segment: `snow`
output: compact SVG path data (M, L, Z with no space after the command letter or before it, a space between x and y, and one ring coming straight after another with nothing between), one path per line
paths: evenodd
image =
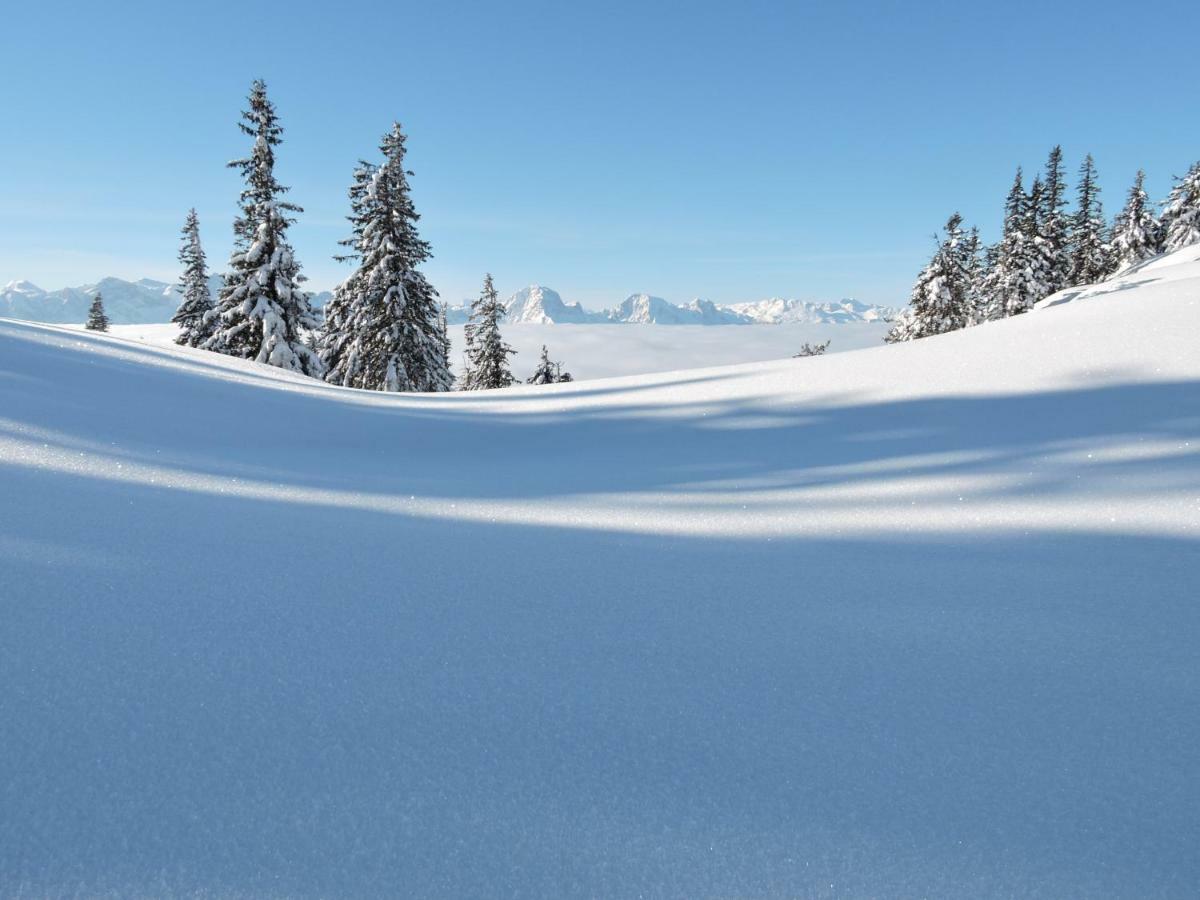
M241 360L53 326L0 323L0 895L811 896L1191 896L1200 877L1200 666L1196 580L1200 570L1200 251L1151 262L1137 274L1008 320L901 345L816 357L464 395L392 396L340 389ZM550 355L577 369L567 349L550 341Z

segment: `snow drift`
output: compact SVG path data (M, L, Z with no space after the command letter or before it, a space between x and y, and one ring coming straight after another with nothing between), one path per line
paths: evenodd
M248 363L47 326L0 324L0 894L723 896L1189 896L1200 879L1200 666L1200 543L1200 252L1193 248L1108 288L1061 297L1029 315L915 343L822 357L463 396L385 396L333 388Z

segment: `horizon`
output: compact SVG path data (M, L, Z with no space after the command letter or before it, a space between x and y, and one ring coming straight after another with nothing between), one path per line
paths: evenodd
M0 85L0 96L26 137L0 146L0 170L12 175L0 189L0 284L25 279L51 290L102 278L176 280L178 232L188 207L197 207L211 271L221 273L228 257L239 178L224 164L249 150L236 125L252 78L264 77L285 129L278 174L304 211L289 233L313 291L329 290L350 271L331 260L346 232L346 191L355 160L375 157L378 138L396 118L406 130L415 202L434 255L425 272L444 300L453 304L476 296L485 271L515 291L530 277L591 310L635 290L681 303L698 296L722 304L778 297L902 306L933 247L930 237L956 209L990 241L998 234L1004 197L1018 164L1032 178L1054 144L1063 144L1069 181L1086 152L1096 158L1107 216L1115 215L1138 167L1157 202L1200 153L1200 123L1174 112L1191 104L1186 60L1179 54L1158 54L1152 92L1106 62L1129 54L1129 14L1116 4L1040 7L1033 32L1007 27L1021 9L971 9L951 18L938 5L915 10L878 4L867 17L855 10L698 6L686 22L664 9L566 10L529 3L499 11L468 3L416 11L371 4L367 16L409 34L401 70L357 55L355 24L328 18L316 4L299 4L283 18L222 2L197 19L168 9L115 21L102 10L20 9L11 16L9 67L29 71L44 63L45 33L74 65L38 68L39 78ZM249 29L268 21L292 51L248 65L222 37L233 9ZM1189 4L1163 4L1155 10L1181 30L1200 16ZM1097 63L1048 69L1043 63L1083 46ZM534 46L529 58L501 49ZM116 58L135 58L138 66L113 66ZM937 65L912 65L914 53Z

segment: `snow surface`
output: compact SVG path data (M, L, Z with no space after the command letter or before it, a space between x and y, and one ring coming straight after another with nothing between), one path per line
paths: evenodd
M238 360L46 325L0 324L0 895L858 897L1076 896L1191 897L1200 881L1200 543L1200 265L1192 254L1165 261L1129 287L945 336L854 353L470 395L390 396L340 389Z

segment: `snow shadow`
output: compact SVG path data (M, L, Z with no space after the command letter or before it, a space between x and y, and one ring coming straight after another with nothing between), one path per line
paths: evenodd
M503 524L423 521L365 511L257 501L30 471L17 484L33 501L0 515L1 531L23 534L23 549L0 545L0 895L427 896L1189 896L1200 878L1200 776L1198 546L1193 541L1041 531L1024 537L750 540L664 537Z

